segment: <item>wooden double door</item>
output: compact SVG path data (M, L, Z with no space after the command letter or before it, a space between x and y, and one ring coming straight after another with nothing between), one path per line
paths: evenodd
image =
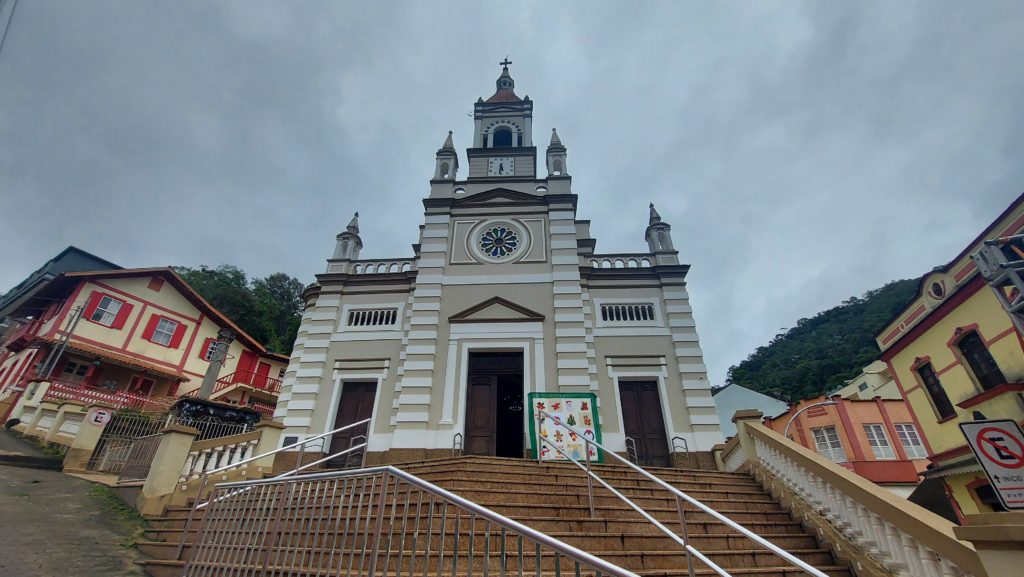
M376 382L344 382L342 386L339 404L333 429L335 429L364 420L372 416L376 394ZM369 430L369 423L337 433L332 437L330 444L330 454L334 454L367 441ZM339 468L361 463L362 452L354 452L332 460L328 464L333 468Z
M467 397L464 451L467 454L522 458L524 445L523 353L470 353L467 383Z
M666 432L657 380L646 381L622 381L618 383L621 409L623 418L623 428L625 435L634 440L638 464L648 466L670 466L669 440Z

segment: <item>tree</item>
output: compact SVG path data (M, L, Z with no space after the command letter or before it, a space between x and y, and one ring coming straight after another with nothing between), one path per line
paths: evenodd
M262 279L258 278L249 279L246 273L237 267L224 264L214 268L203 266L198 268L174 267L176 271L204 299L227 316L255 339L274 352L290 353L297 333L303 306L301 296L304 286L300 281L284 273L274 273Z
M743 361L729 369L726 381L786 400L794 401L829 392L841 386L880 354L874 336L917 294L917 279L895 281L867 293L861 297L850 297L834 308L822 312L811 318L798 320L795 327L775 336L767 346L759 347Z

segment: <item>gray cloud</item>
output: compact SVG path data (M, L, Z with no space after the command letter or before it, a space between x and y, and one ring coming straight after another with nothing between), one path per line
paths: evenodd
M472 102L491 93L499 59L509 53L518 92L536 100L536 134L555 126L567 146L582 218L589 218L601 252L642 250L647 201L654 201L673 229L683 260L691 263L690 290L713 381L721 383L727 367L795 321L893 279L917 275L951 258L1021 191L1024 77L1024 7L1015 2L787 3L519 3L513 7L493 3L128 2L21 3L0 61L0 240L5 247L0 286L7 288L69 243L128 266L235 263L256 276L282 270L309 282L323 267L336 234L359 209L367 256L408 256L415 241L434 153L449 129L462 149L470 143Z

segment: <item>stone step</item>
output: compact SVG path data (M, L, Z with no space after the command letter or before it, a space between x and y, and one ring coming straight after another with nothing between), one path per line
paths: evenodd
M679 551L679 543L660 533L604 533L546 532L552 537L601 557L606 552L645 550ZM291 529L283 529L277 533L284 542L320 547L350 547L353 539L360 544L364 542L365 533L360 531L355 538L341 530L331 532L313 533ZM690 543L700 550L725 550L757 548L750 540L740 535L690 533ZM174 558L182 533L178 531L171 540L156 540L139 542L140 550L153 557L163 559ZM423 547L427 540L427 534L424 530L414 537L413 528L409 527L404 536L397 527L381 544L396 548L411 549L416 546ZM770 536L770 540L778 546L788 550L799 549L814 549L819 546L814 537L801 533L790 533ZM252 542L255 537L251 529L241 527L236 531L219 533L231 542ZM499 552L501 532L492 528L488 541L491 552ZM456 534L451 527L444 532L444 547L453 548ZM478 550L482 550L485 542L483 528L472 532ZM432 547L437 547L440 542L441 534L439 528L434 528L430 533L429 541ZM471 532L464 528L457 534L464 545L471 536ZM514 547L518 537L510 535L507 542ZM185 547L192 547L194 536L193 532Z
M568 487L585 487L585 477L581 476L571 484L549 481L544 478L535 478L525 481L490 477L486 478L477 478L447 473L423 476L423 478L434 484L455 492L461 488L510 492L540 492L563 491ZM744 498L748 495L764 496L769 494L758 485L750 483L675 483L671 485L677 489L698 498L702 495L719 494ZM618 490L628 495L660 495L667 494L667 490L648 481L636 482L632 479L625 482L617 482L602 477ZM595 481L593 486L598 487L599 483Z
M459 489L454 487L449 489L454 493L473 502L480 502L486 499L508 505L525 503L556 506L589 505L589 498L586 487L574 492L561 491L557 492L531 492L527 493L510 491ZM691 494L689 495L714 510L724 505L745 510L778 510L779 506L777 502L763 495L753 495L739 496L714 493L706 496ZM646 510L654 508L676 508L676 498L664 492L657 496L645 496L625 495L636 505ZM625 505L625 501L612 494L602 487L594 487L594 505L598 507ZM684 509L689 510L697 510L696 506L684 502Z
M565 519L580 519L591 518L590 509L584 496L581 503L571 504L565 503L556 505L548 504L492 502L482 498L475 502L479 505L512 519L530 519L536 516L551 515ZM338 518L375 517L378 506L375 502L370 504L337 504L322 499L308 504L289 505L281 509L283 516L324 521ZM719 513L739 523L758 520L771 521L790 520L790 513L776 502L740 502L708 500L706 503ZM638 513L626 505L621 503L596 505L594 518L643 521ZM643 508L647 513L663 523L678 523L679 513L674 504L670 506L652 506ZM270 503L247 506L245 516L249 518L270 517L277 509ZM709 514L686 505L684 511L687 521L711 521L715 519ZM430 512L429 506L410 505L408 516L426 518ZM169 508L164 518L187 519L190 510L185 508ZM404 503L386 507L387 515L393 513L399 519L406 515ZM440 506L434 509L436 517L440 515ZM454 518L454 510L449 508L449 518ZM461 513L464 518L469 514Z
M550 516L537 516L529 519L519 519L520 522L536 530L547 533L558 532L571 532L575 534L608 533L634 533L651 534L658 533L657 528L645 522L614 519L567 519ZM156 518L148 521L151 527L146 533L147 537L154 540L167 540L178 542L183 531L184 519ZM744 523L747 528L756 533L769 538L773 535L803 533L803 529L799 522L791 519L787 521L761 522L755 521ZM688 519L688 529L695 534L736 534L733 530L718 521L703 521ZM195 520L189 532L194 535L199 524Z
M373 546L373 538L360 535L358 539L342 541L335 546L303 542L301 535L295 543L285 540L271 549L271 564L283 563L312 572L342 565L348 558L360 562L368 559ZM379 543L381 559L377 566L382 568L386 557L389 569L397 568L399 557L404 560L403 573L411 565L415 574L435 574L441 570L448 571L456 551L450 545L440 552L436 541L431 548L399 548L393 543L390 549L383 540ZM655 549L618 549L590 551L590 554L630 571L681 568L687 565L686 554L678 549L671 550ZM700 550L711 561L723 567L779 567L787 564L773 553L760 548L708 549ZM496 573L501 570L502 556L500 547L494 542L488 550L482 541L473 543L472 566L481 574L485 567ZM252 550L252 538L243 532L237 539L230 538L217 546L216 556L220 559L244 559ZM831 553L823 548L789 549L790 553L813 566L833 564ZM177 551L177 543L140 542L137 547L141 553L159 559L170 559ZM537 547L524 539L521 559L524 571L535 571L537 566ZM555 571L557 562L554 550L544 547L540 551L540 570ZM468 567L470 556L469 544L463 540L457 553L460 567ZM518 543L514 541L508 544L506 562L518 565ZM181 560L188 561L194 558L195 548L188 544L183 549ZM561 559L563 570L572 570L572 562L563 555ZM694 567L705 567L695 557ZM204 565L212 560L205 556Z
M545 461L541 463L531 459L524 459L481 456L463 456L459 457L401 463L393 464L398 468L405 470L443 466L459 465L466 466L478 466L482 465L492 469L500 469L507 470L516 468L531 467L535 470L539 468L549 471L568 470L579 470L578 466L568 461ZM675 474L700 475L723 477L746 477L744 473L718 471L705 469L665 467L642 467L655 476L664 477ZM603 463L592 461L592 468L610 471L634 471L632 467L608 457Z
M729 573L735 577L797 577L806 575L802 570L794 567L775 567L771 568L757 567L732 568ZM146 571L151 577L181 577L185 561L149 560L143 563ZM688 577L688 571L684 567L677 569L646 570L634 572L641 577ZM831 577L856 577L849 568L839 565L825 565L816 567ZM267 574L277 577L311 577L308 571L293 571L280 567L268 567ZM228 565L225 569L225 574L259 575L261 566ZM408 573L397 574L393 572L376 572L375 577L408 577ZM694 574L702 577L718 575L710 569L701 568L695 570ZM561 577L564 572L557 575L553 572L542 572L537 577ZM480 577L460 572L453 576L447 573L445 577ZM591 577L593 573L585 570L582 577Z
M420 466L398 467L404 471L425 478L429 475L456 471L473 475L480 475L486 478L551 478L578 478L586 475L584 471L574 465L554 467L539 465L531 461L520 461L514 464L492 467L485 463L471 462L462 463L450 462ZM743 474L705 471L688 471L671 469L659 472L645 469L657 477L669 483L682 482L733 483L750 485L755 483L751 477ZM625 467L616 467L594 466L593 471L603 478L626 479L645 479L640 473Z

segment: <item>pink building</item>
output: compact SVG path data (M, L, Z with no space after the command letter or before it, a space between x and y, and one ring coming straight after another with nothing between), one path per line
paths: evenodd
M918 471L923 471L927 463L927 449L908 408L903 400L884 400L878 396L871 400L844 399L836 395L830 400L837 404L826 406L813 406L831 399L824 397L804 400L778 416L764 419L764 424L782 435L790 421L788 437L872 481L904 497L908 496L920 481Z

